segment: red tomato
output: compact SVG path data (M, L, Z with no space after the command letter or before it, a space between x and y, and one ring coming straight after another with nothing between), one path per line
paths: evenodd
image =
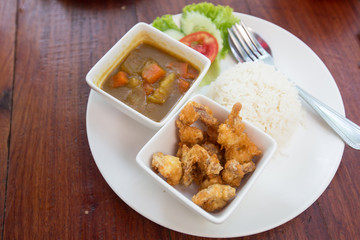
M211 61L212 62L214 61L217 55L218 51L218 43L215 37L209 33L207 32L202 31L200 32L195 32L185 36L179 41L208 57Z

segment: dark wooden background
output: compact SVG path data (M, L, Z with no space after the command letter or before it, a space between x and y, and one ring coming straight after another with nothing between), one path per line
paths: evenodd
M85 75L104 53L128 30L138 21L151 22L155 17L168 13L179 13L186 4L201 1L178 0L136 0L0 0L0 225L1 239L204 239L179 233L155 224L128 207L107 185L97 168L90 152L87 140L85 119L87 102L90 90L85 81ZM360 2L355 0L218 0L210 2L217 4L228 4L236 11L256 16L272 22L293 33L314 50L327 66L337 83L343 98L347 116L360 125ZM289 222L272 230L243 239L357 239L360 235L360 152L346 147L340 166L332 182L322 196L302 214Z

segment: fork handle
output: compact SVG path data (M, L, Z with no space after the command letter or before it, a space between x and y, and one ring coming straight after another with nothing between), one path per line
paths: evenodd
M317 99L298 86L296 86L300 97L314 109L328 124L347 144L351 147L355 149L360 150L360 127L334 110Z

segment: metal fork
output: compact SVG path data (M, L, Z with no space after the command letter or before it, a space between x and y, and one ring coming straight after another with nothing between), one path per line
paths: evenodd
M241 22L240 24L236 24L231 28L228 29L229 35L228 39L231 50L237 60L241 62L263 61L265 64L274 65L273 57L268 52L270 52L270 48L266 48L268 46L264 40ZM294 83L294 85L298 91L299 96L318 113L333 130L351 147L360 151L360 127L311 95ZM260 40L262 42L266 49L266 51L259 42Z

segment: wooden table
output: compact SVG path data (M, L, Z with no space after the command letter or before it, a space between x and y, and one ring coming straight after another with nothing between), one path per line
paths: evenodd
M1 0L0 5L0 225L1 239L195 239L199 238L169 230L148 220L129 207L110 189L97 168L90 151L87 139L85 114L90 90L85 81L85 75L98 60L123 34L139 21L150 22L156 17L167 13L174 14L193 1L179 0L174 1L156 0L149 1L113 0L72 1L68 0ZM343 99L347 117L360 124L360 65L360 4L358 0L326 1L300 0L289 1L285 0L216 0L213 4L228 4L236 11L256 16L281 26L301 39L322 59L335 79ZM360 152L346 146L341 164L332 182L319 199L304 212L289 222L269 231L244 238L249 239L357 239L360 235Z

